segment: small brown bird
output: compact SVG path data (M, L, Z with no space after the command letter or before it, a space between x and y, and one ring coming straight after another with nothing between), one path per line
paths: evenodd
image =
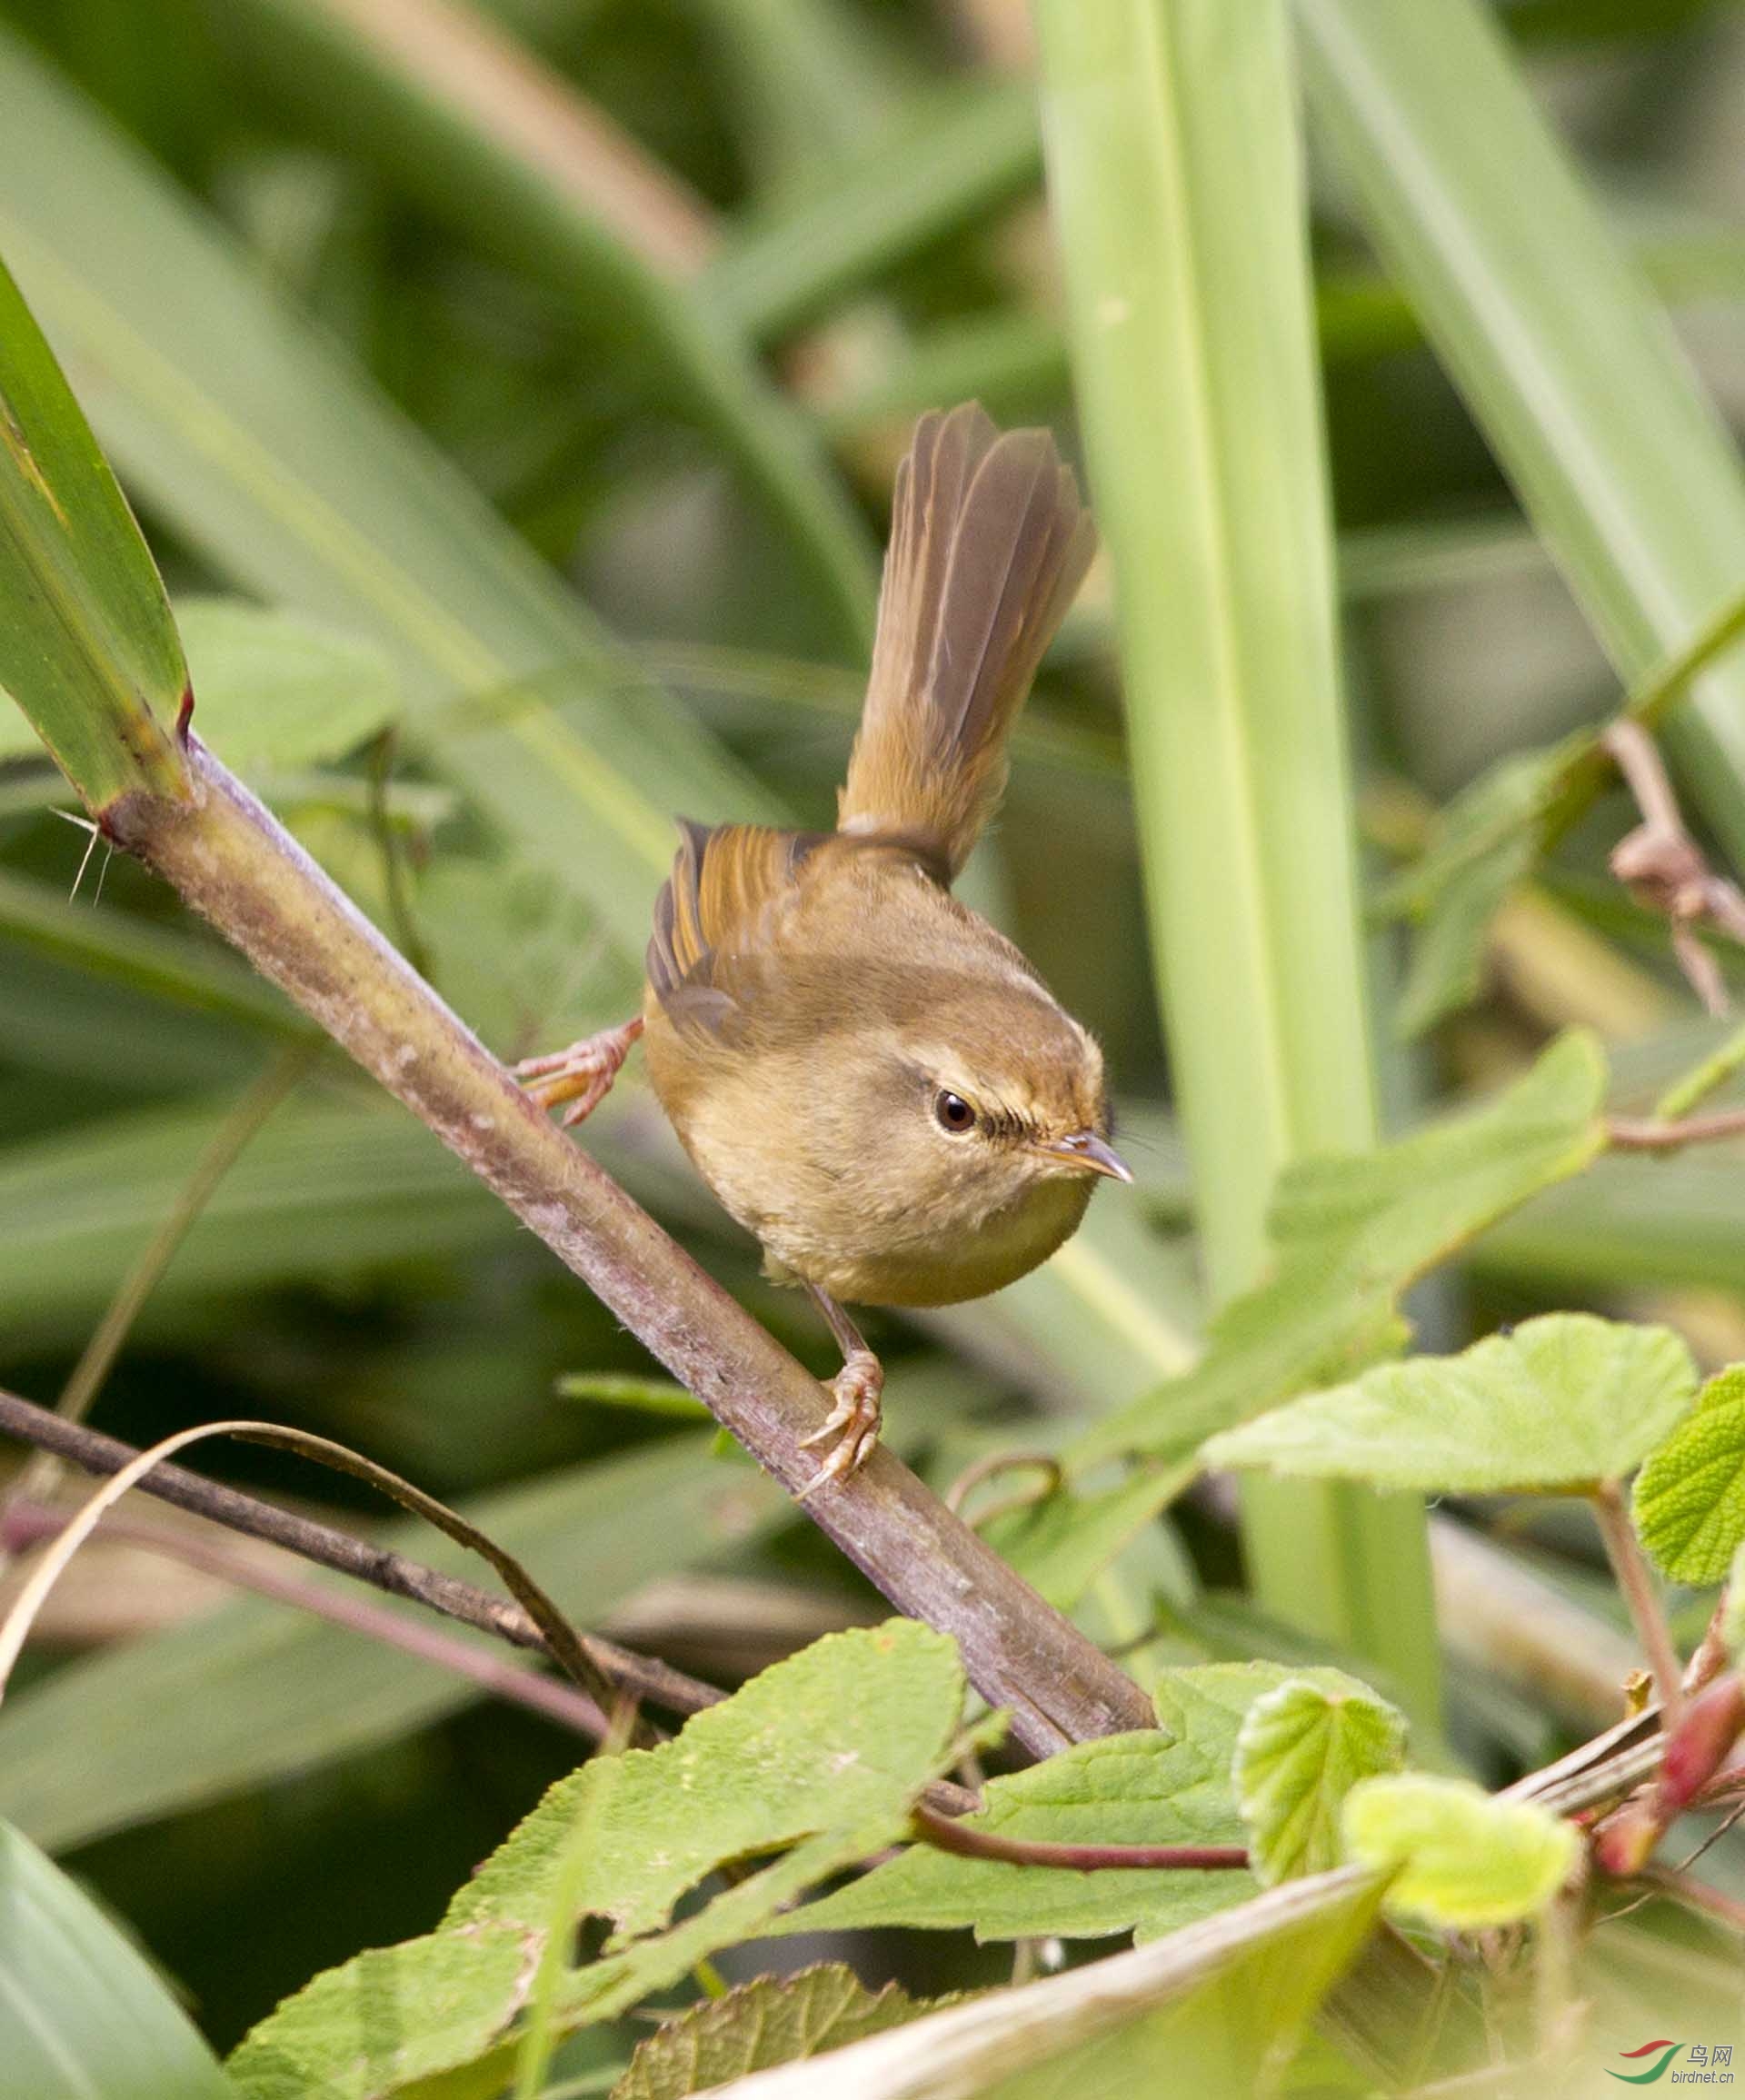
M1038 664L1088 567L1095 539L1071 473L1042 430L999 433L977 404L922 417L898 474L868 692L833 833L682 822L683 843L654 912L643 1013L627 1023L517 1068L536 1099L577 1123L597 1104L643 1030L653 1088L689 1155L724 1208L762 1242L770 1276L809 1288L845 1355L829 1421L808 1443L833 1446L806 1493L861 1465L877 1440L882 1372L839 1302L934 1307L989 1294L1034 1269L1076 1229L1097 1177L1132 1178L1111 1147L1102 1057L1095 1040L1062 1009L1017 948L949 892L1005 784L1007 735Z

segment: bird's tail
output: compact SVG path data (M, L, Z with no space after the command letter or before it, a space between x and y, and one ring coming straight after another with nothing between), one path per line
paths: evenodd
M901 832L921 838L954 877L998 803L1005 781L1007 735L1042 657L1074 595L1094 551L1094 532L1074 480L1045 430L999 433L978 403L922 416L898 474L867 700L839 804L839 829L851 832Z

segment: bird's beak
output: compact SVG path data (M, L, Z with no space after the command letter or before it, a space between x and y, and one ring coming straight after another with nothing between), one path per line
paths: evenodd
M1066 1164L1129 1183L1133 1181L1132 1172L1102 1136L1087 1130L1045 1142L1038 1148L1044 1155Z

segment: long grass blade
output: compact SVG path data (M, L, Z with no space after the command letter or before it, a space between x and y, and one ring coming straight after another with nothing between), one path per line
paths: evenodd
M1723 425L1531 96L1487 10L1471 0L1401 6L1396 0L1294 0L1311 113L1336 152L1379 249L1415 303L1425 327L1626 682L1681 644L1745 579L1745 483ZM1745 666L1736 661L1712 669L1665 732L1694 799L1737 857L1745 856Z
M1219 0L1124 0L1090 11L1047 0L1040 7L1048 172L1066 268L1072 344L1098 516L1114 562L1135 793L1178 1095L1195 1173L1202 1241L1214 1297L1224 1300L1254 1280L1266 1259L1265 1210L1277 1170L1309 1151L1365 1148L1376 1137L1334 621L1334 598L1299 155L1281 5L1230 8ZM1266 1495L1249 1506L1244 1537L1256 1588L1269 1607L1384 1660L1426 1708L1434 1704L1434 1648L1421 1514L1344 1491L1330 1498Z

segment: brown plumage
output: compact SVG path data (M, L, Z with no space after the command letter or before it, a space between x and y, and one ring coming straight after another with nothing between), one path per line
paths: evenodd
M1077 1228L1097 1174L1126 1175L1109 1145L1101 1053L1012 943L948 892L1002 791L1011 722L1092 554L1093 534L1072 478L1045 432L999 433L977 405L922 418L899 473L868 695L833 833L684 823L674 869L657 902L641 1020L523 1069L543 1101L573 1100L573 1122L603 1095L635 1036L644 1031L652 1084L687 1151L724 1207L762 1242L772 1275L810 1286L846 1352L821 1482L858 1465L877 1438L879 1369L835 1301L930 1307L985 1294L1029 1271Z

